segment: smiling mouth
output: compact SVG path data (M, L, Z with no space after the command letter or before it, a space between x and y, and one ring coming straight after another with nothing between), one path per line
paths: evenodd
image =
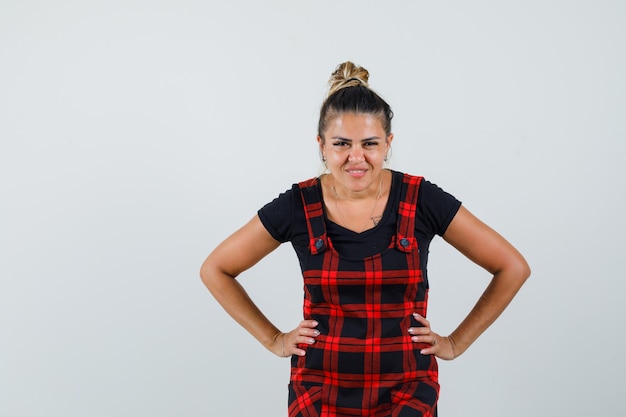
M346 169L345 171L349 174L355 176L360 176L365 175L368 170L366 169Z

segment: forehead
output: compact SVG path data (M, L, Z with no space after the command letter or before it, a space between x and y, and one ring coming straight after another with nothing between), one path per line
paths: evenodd
M340 136L345 138L354 139L367 138L377 136L383 139L386 135L380 119L377 115L361 113L343 113L334 118L327 126L326 137Z

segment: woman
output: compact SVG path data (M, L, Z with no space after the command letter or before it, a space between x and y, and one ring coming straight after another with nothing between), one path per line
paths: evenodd
M449 361L461 355L502 312L531 273L522 255L501 236L477 219L453 197L422 178L384 168L392 144L391 121L393 114L388 104L368 87L369 73L364 69L346 61L331 76L329 94L321 108L317 140L326 172L319 177L297 184L261 209L252 220L219 245L207 258L200 271L203 282L228 313L275 355L291 358L291 378L289 388L289 416L435 416L439 389L436 357ZM474 262L493 274L491 282L471 312L450 335L444 336L434 331L426 317L428 286L426 267L429 243L436 233ZM286 241L291 241L300 261L305 285L304 318L295 329L285 333L274 326L255 305L235 278Z

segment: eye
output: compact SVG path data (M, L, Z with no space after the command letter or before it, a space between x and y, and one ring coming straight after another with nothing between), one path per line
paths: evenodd
M379 142L377 141L367 141L366 143L365 141L363 145L366 147L370 147L369 148L378 146L379 144Z
M349 142L341 140L340 140L333 142L333 146L341 147L348 146L349 146Z

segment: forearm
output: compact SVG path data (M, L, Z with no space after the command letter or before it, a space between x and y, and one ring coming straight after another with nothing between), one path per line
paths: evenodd
M530 273L522 267L509 270L504 270L495 274L490 283L478 301L468 315L456 329L451 333L449 337L453 345L455 357L457 357L466 351L473 342L498 318L514 297Z
M454 349L454 357L459 356L495 321L511 301L530 274L530 269L524 258L514 247L495 231L483 223L462 206L459 210L450 224L444 236L446 240L472 261L494 275L492 280L472 310L459 326L450 334L449 339Z
M241 284L234 278L225 273L218 270L208 268L204 268L201 272L202 280L214 297L231 317L244 328L264 346L268 349L272 346L280 332L260 310L251 299Z
M266 347L270 350L280 332L263 314L253 302L239 282L235 278L255 264L279 246L279 242L273 239L261 222L258 216L254 216L249 222L215 248L203 263L200 273L203 282L227 313Z

